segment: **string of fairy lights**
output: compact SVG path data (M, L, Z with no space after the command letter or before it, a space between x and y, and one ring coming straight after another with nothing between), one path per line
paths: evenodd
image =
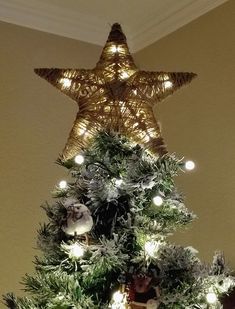
M118 290L113 293L111 302L110 307L112 309L126 309L127 303L128 303L127 298L125 291ZM75 243L66 246L69 258L77 260L83 257L84 254L88 245L82 244L76 241ZM159 240L157 241L152 239L148 239L145 243L144 246L146 257L155 257L161 245L161 241ZM213 307L217 303L218 299L217 294L213 291L212 287L205 295L207 303ZM189 172L195 170L196 166L195 162L191 160L186 160L181 166L184 170ZM152 201L155 206L160 207L164 204L164 197L159 194L157 194L153 197ZM74 159L76 164L81 165L85 162L85 157L79 153ZM66 180L61 180L56 187L62 190L66 190L68 188L68 184ZM123 179L113 179L113 183L118 187L122 185L124 181Z
M78 103L79 111L60 159L64 162L73 158L75 164L82 165L86 162L86 157L81 154L83 149L87 147L92 137L102 128L103 131L114 131L132 139L134 143L143 145L147 151L160 157L168 152L162 137L160 127L153 111L153 107L196 77L195 73L181 72L156 72L139 70L135 64L128 47L125 36L119 24L114 24L112 28L99 60L94 69L64 69L48 68L35 69L35 73L46 80L63 93ZM90 249L88 242L84 243L75 238L72 243L62 243L62 247L67 254L69 259L76 261L83 258L86 252ZM144 256L148 259L156 258L165 239L148 236L143 245ZM114 309L124 309L129 308L127 291L121 287L113 293L109 308ZM203 293L209 308L215 308L219 300L216 291L211 287ZM167 203L167 199L162 192L155 192L151 203L160 210ZM181 169L187 172L195 170L196 166L194 160L187 160L180 163ZM154 309L158 307L156 299L149 299L147 304L140 304L139 308ZM111 179L112 185L117 188L125 186L125 178L120 177ZM61 179L56 186L57 190L66 191L70 186L66 179ZM67 226L67 235L73 235L73 229L69 230ZM58 298L65 297L59 293ZM92 217L90 223L92 229Z
M190 160L188 160L183 163L183 169L187 171L191 171L195 169L196 166L194 161ZM160 195L157 195L153 197L153 202L156 206L160 206L163 204L164 200ZM85 159L83 155L79 154L80 155L75 156L74 161L76 164L80 165L84 163ZM66 180L61 180L58 184L58 188L63 190L67 188L68 184ZM114 182L118 188L123 182L123 179L119 179L114 179Z
M63 88L67 88L68 89L70 88L72 84L72 80L68 78L61 78L59 81ZM164 77L166 79L163 83L164 88L165 90L170 89L173 85L172 81L170 81L170 78L166 73ZM128 72L124 71L123 70L120 76L121 79L125 79L129 77L129 76ZM136 96L137 94L137 90L135 89L134 88L133 92Z

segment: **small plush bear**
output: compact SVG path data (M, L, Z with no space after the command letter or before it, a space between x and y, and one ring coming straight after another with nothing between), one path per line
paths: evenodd
M158 299L159 299L160 295L159 287L157 285L153 284L153 277L149 275L141 273L139 274L135 274L132 276L132 280L130 286L129 295L130 305L132 309L157 309L160 303Z

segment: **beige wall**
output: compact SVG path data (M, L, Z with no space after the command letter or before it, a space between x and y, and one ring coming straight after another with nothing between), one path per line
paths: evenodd
M77 110L76 104L71 101L33 73L34 67L92 67L98 59L101 48L76 41L3 23L0 23L1 46L0 51L0 140L1 144L0 159L0 182L1 214L0 237L1 252L0 257L0 294L10 290L19 293L19 282L24 273L33 271L32 259L36 252L32 249L35 245L36 232L39 222L45 219L39 205L50 197L50 191L55 183L66 175L64 170L53 163L66 141ZM235 214L235 175L234 102L234 33L235 26L233 15L235 2L231 1L218 8L135 55L137 63L140 67L150 70L193 71L199 74L198 79L158 106L157 112L162 123L164 136L169 146L169 150L193 159L198 163L197 171L189 175L182 175L178 184L187 197L187 205L198 214L200 219L195 222L190 230L176 235L177 242L194 246L200 250L200 256L208 261L215 249L220 248L224 250L228 259L235 268L235 252L234 248L235 230L234 220Z
M181 176L178 181L178 185L186 197L187 206L195 212L199 218L188 231L177 233L176 241L185 245L192 245L200 251L200 256L206 260L210 260L213 253L216 249L224 250L227 259L235 269L235 88L235 20L234 16L235 8L235 1L232 0L138 53L136 57L137 64L148 70L191 71L198 73L198 77L192 84L181 90L156 108L156 114L161 121L163 129L163 134L171 152L175 152L179 155L194 159L197 163L197 170L193 173Z
M0 141L1 145L0 158L0 194L1 202L0 206L1 212L0 237L0 295L4 292L13 290L18 292L20 287L19 282L24 273L33 271L32 259L37 252L33 249L35 245L36 233L39 223L44 221L44 215L39 206L46 200L50 198L50 192L57 181L66 176L65 170L53 163L63 148L76 115L77 109L76 103L64 96L43 80L34 74L33 69L37 67L82 67L86 68L94 67L102 48L76 41L0 22L0 36L1 40L0 55Z

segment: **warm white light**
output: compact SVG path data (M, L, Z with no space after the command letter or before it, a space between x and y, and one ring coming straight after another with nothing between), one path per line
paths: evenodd
M169 81L165 81L164 84L164 88L166 89L170 89L173 85L173 83L172 82L168 80Z
M159 248L160 244L161 243L156 241L150 240L152 241L147 241L145 244L145 250L147 254L151 257L154 257L156 254Z
M67 182L64 180L63 180L59 182L59 185L60 189L65 189L67 186Z
M195 167L195 163L193 161L189 160L185 162L185 168L188 170L193 170Z
M85 132L84 134L84 138L87 138L89 136L89 132Z
M60 81L63 85L64 87L69 88L70 87L72 82L71 81L70 79L66 78L61 78Z
M137 90L135 90L137 89L133 90L133 92L136 96L137 94Z
M145 143L146 142L149 142L150 140L150 136L146 135L144 138Z
M116 291L113 295L113 301L116 303L121 303L122 302L124 297L123 293L119 292L121 291Z
M75 243L70 246L69 247L69 257L72 258L79 258L83 256L84 254L84 250L82 246L77 243Z
M79 135L83 135L86 131L86 129L82 128L80 128L79 131Z
M111 50L113 53L117 52L117 47L115 46L111 46Z
M161 196L155 196L153 199L153 203L157 206L161 206L163 204L163 200Z
M121 112L125 112L126 108L127 109L125 105L125 102L123 101L119 101L119 103L121 107Z
M66 297L61 293L59 293L57 297L58 300L62 300Z
M124 106L121 107L121 112L123 113L128 109Z
M206 295L206 299L209 304L215 304L217 301L217 296L214 292L210 292Z
M111 50L114 54L115 53L120 51L120 48L117 46L113 45L112 47L111 45Z
M116 186L119 186L117 187L122 186L120 185L124 182L123 181L122 179L116 179L115 182Z
M135 128L140 124L137 122L133 124L133 128Z
M75 160L75 163L79 164L83 164L85 159L84 158L82 155L77 155L74 160Z
M129 77L128 73L124 71L121 73L121 78L125 79Z

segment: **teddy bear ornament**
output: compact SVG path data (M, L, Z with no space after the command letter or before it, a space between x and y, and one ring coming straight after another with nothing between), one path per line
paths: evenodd
M132 277L131 283L129 287L129 295L130 305L131 309L156 309L159 307L160 303L159 299L160 297L160 291L158 285L154 283L153 277L146 274L134 274Z

